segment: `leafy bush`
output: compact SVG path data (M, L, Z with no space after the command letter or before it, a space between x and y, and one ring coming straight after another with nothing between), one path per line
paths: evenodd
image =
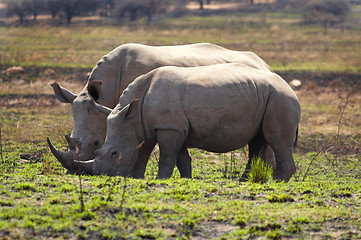
M309 0L305 6L304 17L307 22L314 23L321 23L324 28L324 33L327 33L327 27L345 21L346 15L350 12L350 8L347 1L331 0Z

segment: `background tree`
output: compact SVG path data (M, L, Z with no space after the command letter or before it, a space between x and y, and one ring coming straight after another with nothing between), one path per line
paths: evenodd
M61 5L65 14L66 18L68 24L70 24L73 17L79 9L78 8L80 4L80 0L61 0Z
M45 6L46 10L50 13L53 19L55 18L58 13L61 9L62 3L61 5L61 0L46 0Z
M95 15L95 12L99 9L104 8L105 10L106 6L106 1L102 0L78 0L79 2L77 12L80 15Z
M204 9L204 4L207 3L205 4L210 4L211 2L211 0L191 0L197 2L198 2L199 6L199 9L202 10Z
M29 13L30 5L30 1L28 0L9 0L7 3L6 11L6 15L8 16L12 16L14 15L18 16L20 24L22 24L24 21L25 16Z
M117 0L105 0L105 5L106 15L109 16L112 14L112 9L114 9L115 5L115 1Z
M350 7L348 1L334 0L309 0L305 6L304 14L304 18L305 18L307 22L316 23L321 23L324 28L324 32L326 35L328 26L331 26L338 23L345 21L347 15L350 11Z
M199 9L202 10L204 9L204 0L196 0L199 4Z
M148 18L146 19L149 24L152 20L154 14L159 12L166 11L166 8L170 5L169 1L164 0L120 0L116 1L113 13L113 16L119 19L122 19L129 16L130 21L135 21L139 18L144 17Z
M146 7L146 2L143 0L120 0L116 1L115 8L113 12L113 15L119 19L122 19L126 17L129 17L130 21L134 21L137 20L138 16L142 14L144 11Z
M33 14L33 18L35 21L38 15L38 14L45 10L46 8L45 0L30 0L29 7L29 11Z

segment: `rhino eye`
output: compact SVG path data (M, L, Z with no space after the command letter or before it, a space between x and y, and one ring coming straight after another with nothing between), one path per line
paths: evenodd
M95 141L94 143L94 147L95 146L99 145L99 141Z
M112 156L116 156L117 152L115 151L114 150L111 154Z

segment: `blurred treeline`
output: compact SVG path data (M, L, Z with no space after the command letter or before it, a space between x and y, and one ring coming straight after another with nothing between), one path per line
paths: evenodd
M221 7L219 9L213 8L213 12L219 12L223 5L231 6L226 10L230 12L241 11L278 11L283 10L302 14L306 22L311 23L321 23L327 32L327 27L345 21L346 17L350 10L350 4L361 4L361 0L0 0L0 4L2 8L2 15L9 18L16 16L18 23L22 24L24 20L31 17L34 22L41 15L51 16L49 19L58 20L58 23L65 23L70 24L74 16L78 16L82 17L97 16L114 20L111 22L134 22L140 19L144 19L147 24L151 23L155 19L181 16L191 11L201 14L210 14L208 6L216 5ZM196 7L191 10L186 7L193 3Z

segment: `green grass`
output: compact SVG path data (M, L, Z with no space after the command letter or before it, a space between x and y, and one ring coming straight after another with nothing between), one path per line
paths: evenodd
M92 26L74 25L70 27L36 27L28 28L24 27L12 28L0 27L0 64L20 65L27 66L93 67L100 58L118 45L130 42L134 42L153 45L170 45L203 42L211 42L236 50L257 52L274 70L309 70L332 71L347 71L360 72L361 52L361 29L357 27L361 17L356 14L344 29L336 28L330 28L327 35L322 34L322 27L317 25L302 25L302 16L295 14L276 13L262 13L207 16L207 17L194 16L169 19L148 26L141 24L130 26Z
M148 173L148 177L143 180L127 179L125 183L123 177L89 176L82 177L85 211L80 211L78 176L66 175L63 170L54 175L43 171L43 163L19 163L17 153L5 148L6 163L2 164L0 187L1 198L0 205L0 236L15 239L48 238L58 238L115 239L119 238L136 239L181 239L199 236L223 239L233 239L258 237L276 239L287 237L294 239L310 239L310 235L322 238L329 236L331 240L343 236L350 235L355 238L360 237L361 215L361 187L359 175L347 173L335 175L328 162L324 157L320 157L314 168L305 181L298 181L294 178L288 183L268 182L264 184L241 183L236 179L225 179L222 173L223 161L216 165L201 157L194 158L194 179L181 179L176 175L168 180L154 180L154 173ZM310 160L308 156L298 156L298 163L301 170L307 167ZM360 160L347 162L357 174L361 171ZM42 161L50 161L55 169L60 167L53 157L49 156ZM152 158L150 164L156 164L156 159ZM147 171L153 171L151 166Z
M53 108L1 108L3 155L0 164L0 238L17 239L51 238L64 239L188 239L196 237L226 239L254 238L277 239L285 238L298 239L326 238L330 239L349 238L360 239L361 215L361 158L353 155L337 155L312 152L295 154L297 171L289 183L279 183L271 180L263 184L238 181L246 165L246 156L242 150L224 154L216 154L190 148L190 153L193 159L193 179L181 179L177 169L170 180L155 180L159 155L158 151L154 152L147 167L146 178L141 180L102 176L82 176L84 211L81 210L79 179L76 175L66 175L65 171L50 153L45 142L46 135L50 135L55 140L71 130L69 111L58 107ZM67 144L63 141L55 143L58 148ZM23 154L30 154L30 158L24 160ZM48 128L52 125L58 127Z

